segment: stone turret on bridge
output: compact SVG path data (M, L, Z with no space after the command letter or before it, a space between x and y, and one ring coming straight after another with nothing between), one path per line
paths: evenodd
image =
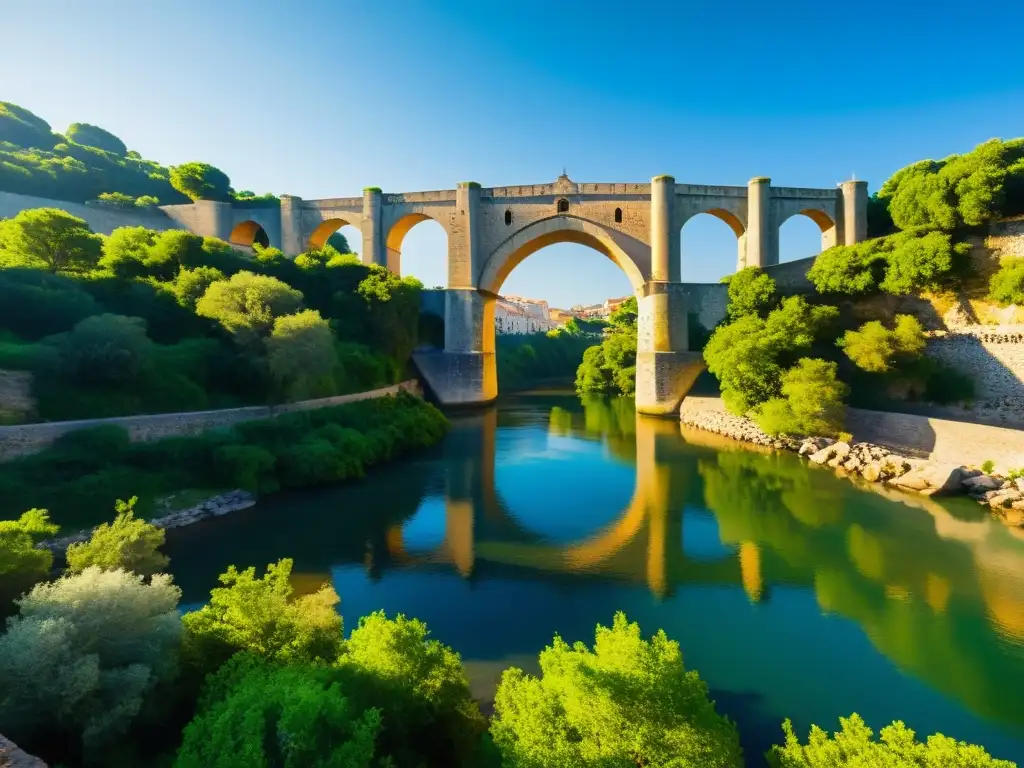
M485 188L474 182L460 182L455 189L394 194L368 187L360 197L307 200L283 195L279 207L233 207L231 203L202 202L189 206L164 206L163 211L190 230L247 247L256 242L278 246L289 256L324 245L332 233L349 224L362 234L362 260L401 273L402 240L415 225L429 218L439 223L448 237L444 351L417 354L416 361L425 380L443 404L470 405L490 403L498 395L494 345L494 306L507 275L532 253L554 243L571 242L589 246L612 260L626 275L638 300L637 410L652 414L673 413L703 367L700 354L688 349L686 284L681 273L680 230L689 219L704 212L725 221L737 236L737 267L776 265L779 260L779 226L794 214L810 217L822 231L822 249L866 239L867 182L847 181L832 189L773 187L767 177L754 178L744 187L682 184L670 176L657 176L648 183L576 183L564 174L552 183Z

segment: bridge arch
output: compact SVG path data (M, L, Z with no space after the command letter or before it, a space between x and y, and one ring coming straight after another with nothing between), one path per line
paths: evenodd
M773 235L776 241L775 253L778 254L779 261L791 261L812 256L837 244L837 225L834 212L828 212L822 208L812 207L802 207L782 212ZM812 237L813 228L808 226L808 220L814 224L820 233L820 247L816 252L810 244ZM792 247L786 248L787 243L796 241L798 250L794 251ZM809 242L806 247L804 241Z
M717 254L726 247L726 241L731 242L736 255L736 264L742 264L744 260L746 237L746 224L736 212L723 208L711 208L692 213L682 222L679 235L680 245L681 275L692 275L698 263L715 262L712 271L721 272L712 277L704 272L698 272L700 276L697 282L707 282L734 271L734 264L727 262L718 263ZM714 223L712 219L716 219L722 224ZM726 232L732 232L732 240ZM702 244L698 245L698 238Z
M553 244L567 242L588 246L609 258L625 273L634 291L642 290L650 273L650 256L648 246L629 236L591 221L568 214L561 214L533 222L519 230L499 244L484 262L478 283L481 290L491 294L497 294L505 280L515 267L538 250Z
M434 222L445 234L445 246L443 250L445 283L443 287L447 287L448 281L447 277L448 267L447 260L448 242L450 234L440 219L422 212L410 212L401 216L390 226L385 236L386 265L389 270L398 275L403 276L401 255L403 245L408 234L418 225L424 222Z
M339 217L331 217L318 224L312 231L306 240L305 245L308 250L317 250L324 247L331 236L343 227L348 226L353 227L361 232L360 222L354 217L345 218Z
M270 239L264 227L259 223L253 220L245 220L235 225L232 230L229 237L229 242L235 245L250 247L256 244L267 248L270 244Z

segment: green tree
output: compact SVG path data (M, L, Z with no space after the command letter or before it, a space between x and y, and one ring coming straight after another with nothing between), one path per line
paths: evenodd
M116 516L112 523L103 523L94 530L89 540L71 544L65 553L69 572L78 573L93 565L106 570L122 569L146 576L162 571L169 564L169 558L159 551L165 540L165 531L152 524L134 517L134 508L138 497L133 497L127 502L118 499L115 506Z
M847 330L838 344L857 367L868 372L881 373L888 372L917 360L925 350L926 342L923 328L918 320L910 315L901 314L896 316L894 328L890 330L879 321L869 321L856 330Z
M898 237L893 240L895 246L888 256L885 276L879 286L884 291L898 295L906 295L940 288L954 271L957 259L966 256L970 250L970 245L962 242L954 244L948 234L937 232L930 232L917 237Z
M106 269L123 278L135 278L148 273L147 263L150 258L150 252L155 240L155 231L139 226L137 227L120 227L115 229L105 239L103 245L103 255L99 262L99 266Z
M64 336L59 345L61 362L66 375L77 381L87 383L118 382L129 382L136 379L152 358L153 344L147 335L145 322L140 318L114 314L101 314L85 318L76 324L72 330Z
M276 318L273 329L266 342L271 373L292 399L302 399L329 394L333 384L331 377L338 361L334 346L335 340L329 324L316 310L306 310L301 312Z
M848 387L837 379L837 363L817 359L801 358L794 367L784 372L781 377L781 397L768 400L754 409L755 420L764 432L770 435L787 434L818 436L836 435L843 427L845 411L842 401L848 392Z
M199 712L185 730L174 768L249 768L253 766L277 766L281 768L369 768L374 765L375 740L380 727L381 717L379 710L372 708L361 709L351 703L336 670L302 663L281 667L249 654L239 654L206 681Z
M131 207L135 205L135 200L132 196L117 192L104 192L97 196L98 200L120 208Z
M189 162L170 168L169 180L174 189L193 200L204 200L225 201L230 200L230 179L226 174L214 166L200 162Z
M176 608L181 593L167 575L157 574L147 584L142 577L121 570L105 571L94 567L49 583L39 584L17 602L20 614L8 621L8 630L0 639L0 730L18 742L68 738L80 741L89 750L105 745L128 730L141 710L147 695L157 684L174 679L181 627Z
M396 378L405 367L417 342L421 284L415 277L400 278L385 268L378 265L370 265L368 274L358 285L356 293L364 301L369 313L369 321L373 343L396 361Z
M481 754L482 738L487 728L486 721L472 696L459 654L430 636L424 622L399 615L391 621L381 611L361 619L346 645L346 652L341 658L341 669L348 673L343 687L360 708L378 705L382 714L382 728L378 741L378 754L392 758L395 765L425 765L466 766L475 765Z
M37 542L57 534L58 526L50 522L47 510L33 509L22 514L18 520L0 520L0 594L5 598L19 594L24 589L47 575L52 567L53 555L49 549L36 547Z
M138 208L148 208L159 205L160 201L157 197L150 195L142 195L135 199L134 205Z
M1024 305L1024 258L1009 258L1003 260L999 270L993 274L990 280L989 291L990 298L1004 306L1013 304Z
M757 314L763 316L774 306L777 300L775 281L759 267L747 267L728 277L725 281L728 286L727 316L732 320L747 314Z
M344 234L339 231L337 231L328 237L326 244L341 254L352 253L352 250Z
M638 308L636 297L630 297L611 313L604 339L600 345L591 347L584 352L583 360L577 371L576 386L577 393L614 393L630 395L635 392Z
M915 732L898 720L880 731L880 740L873 740L873 732L856 713L847 718L840 718L842 729L831 737L820 727L812 726L806 746L801 743L788 719L784 722L785 744L774 746L767 755L771 768L915 768L1016 768L1013 762L992 758L983 747L960 742L940 734L930 735L925 743L917 742Z
M300 309L303 298L302 293L276 278L260 275L247 271L241 271L231 276L230 280L213 282L196 304L196 311L198 315L212 319L222 325L227 331L246 343L254 342L270 333L278 317L293 314Z
M314 662L333 663L342 651L342 619L335 609L339 599L332 587L325 586L315 593L291 600L292 590L289 580L293 564L289 558L268 565L265 576L257 578L253 566L239 572L233 565L218 578L223 586L212 590L210 602L199 610L185 614L182 619L185 630L183 652L190 663L203 673L212 672L237 651L245 651L266 659L283 662Z
M123 141L109 132L96 126L85 123L72 123L64 133L68 139L82 145L92 146L123 157L127 152L127 148Z
M84 220L56 208L25 209L11 219L0 222L0 266L25 266L42 268L54 273L70 273L87 271L95 267L101 257L102 239L91 231Z
M764 319L756 315L745 315L732 322L715 329L704 350L704 356L709 371L719 379L725 404L732 412L741 415L780 394L782 373L817 338L822 336L839 314L834 306L812 306L801 296L787 298Z
M182 268L174 279L174 293L181 305L194 310L199 300L205 293L209 286L216 282L226 280L224 273L213 267L200 266L193 269Z
M641 637L639 626L618 612L611 628L598 625L593 651L581 642L571 646L558 637L540 655L541 677L535 678L514 667L505 671L497 691L491 733L507 768L574 768L623 766L737 768L743 764L736 726L716 712L705 682L694 671L685 669L679 645L660 631L647 641Z

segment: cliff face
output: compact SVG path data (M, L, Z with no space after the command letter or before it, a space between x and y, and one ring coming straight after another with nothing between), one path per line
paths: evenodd
M47 768L47 765L40 759L27 754L17 747L17 745L0 735L0 768Z

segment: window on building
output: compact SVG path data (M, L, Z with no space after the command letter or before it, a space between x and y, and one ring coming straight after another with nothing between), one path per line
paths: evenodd
M512 221L512 213L510 210L506 210L504 215L505 225L511 225Z
M614 214L614 219L616 223L622 223L622 212L621 208L616 208Z
M562 198L558 200L557 207L557 213L567 213L569 210L569 202L567 198Z

